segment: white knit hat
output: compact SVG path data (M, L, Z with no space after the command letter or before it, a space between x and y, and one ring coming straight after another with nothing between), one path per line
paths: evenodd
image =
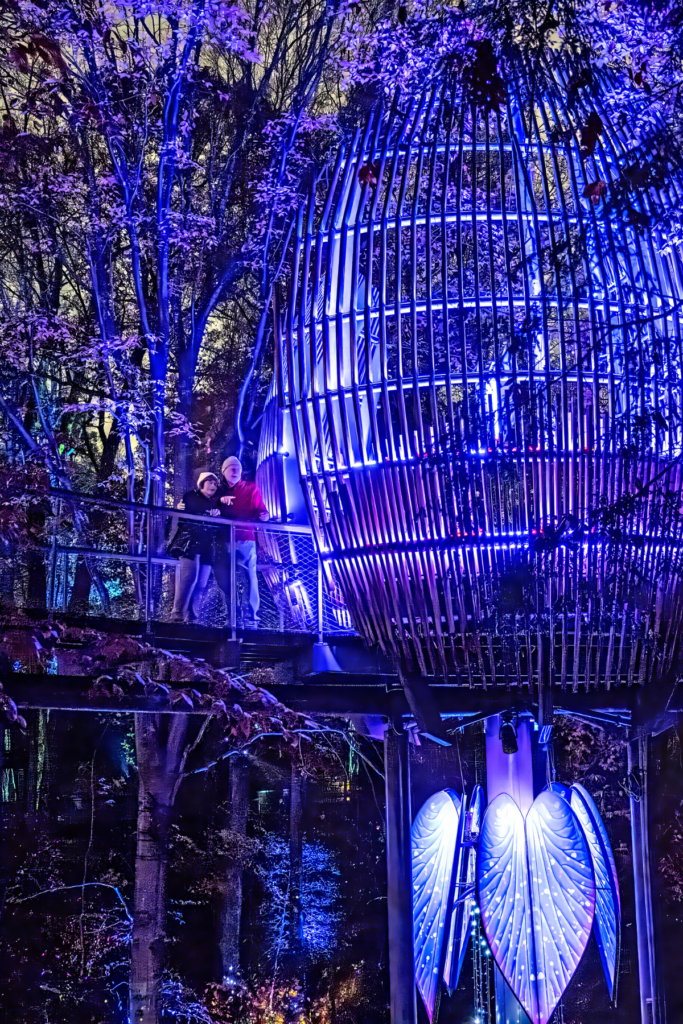
M242 469L242 464L237 456L231 455L225 459L221 467L221 473L224 474L229 464L236 462Z
M219 481L217 475L212 472L202 472L198 477L196 485L197 489L201 489L201 485L208 479L213 478L218 485Z

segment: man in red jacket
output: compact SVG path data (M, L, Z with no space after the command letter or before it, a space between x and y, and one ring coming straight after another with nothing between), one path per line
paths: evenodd
M270 517L257 484L242 479L242 464L236 456L231 456L223 462L221 469L222 481L216 494L221 514L224 518L250 521L267 521ZM240 529L235 532L237 563L245 568L249 577L249 601L251 616L245 620L245 627L258 628L260 600L257 573L257 563L255 533L253 529ZM216 580L224 592L229 605L230 595L229 546L226 545L225 557L217 559L215 570Z

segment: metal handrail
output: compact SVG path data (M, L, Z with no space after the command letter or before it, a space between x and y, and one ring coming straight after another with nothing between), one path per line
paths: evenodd
M265 530L282 533L311 535L313 531L310 525L305 525L286 523L271 519L266 521L231 518L222 515L218 517L208 517L204 514L192 514L170 506L147 504L90 495L55 488L51 488L49 494L64 499L143 513L149 512L176 516L181 519L207 524L207 519L217 525L226 526L240 526L245 529Z

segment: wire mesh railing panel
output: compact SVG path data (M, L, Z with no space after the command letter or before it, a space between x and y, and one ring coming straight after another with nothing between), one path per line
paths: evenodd
M154 508L80 495L52 497L52 514L47 516L42 546L0 554L0 611L44 609L53 613L131 621L179 621L235 631L250 628L274 633L309 634L318 638L324 633L353 633L353 627L339 596L323 575L312 532L305 527L193 515L176 509Z

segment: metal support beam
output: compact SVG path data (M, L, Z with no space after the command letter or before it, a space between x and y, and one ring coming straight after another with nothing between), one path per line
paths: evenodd
M387 869L387 894L389 949L390 1015L391 1024L418 1024L414 976L412 893L410 783L408 740L406 733L389 728L386 733L384 750L386 787Z
M396 681L382 677L355 677L335 672L323 672L292 683L275 683L267 688L282 703L301 712L336 716L355 715L408 716L411 712L403 690L387 690L386 684ZM161 699L146 697L140 693L93 705L86 695L96 677L5 673L2 680L8 693L22 708L39 707L61 710L125 711L166 710ZM522 705L513 692L498 693L463 687L432 687L438 709L450 727L467 724ZM557 713L597 719L601 724L615 726L630 724L629 691L594 691L565 694L562 708L556 708ZM182 653L189 657L200 657L215 666L237 669L240 664L240 640L221 639L219 631L206 631L206 637L185 643L180 639L175 643L158 634L154 639L162 649L185 647ZM274 647L262 644L263 662L271 664L285 660L286 654ZM189 661L186 683L201 691L206 687L197 678ZM311 654L308 660L331 660L334 655L322 650ZM251 663L258 663L258 648ZM138 636L143 624L138 623ZM292 646L289 653L297 653Z
M665 1024L666 1018L662 994L658 987L655 942L655 925L650 867L648 795L648 759L650 736L642 735L630 740L628 744L628 759L634 891L635 898L641 1018L642 1024Z
M421 733L441 745L450 746L450 742L446 739L444 727L439 711L434 693L427 680L417 676L407 676L401 679L404 689L406 698Z

